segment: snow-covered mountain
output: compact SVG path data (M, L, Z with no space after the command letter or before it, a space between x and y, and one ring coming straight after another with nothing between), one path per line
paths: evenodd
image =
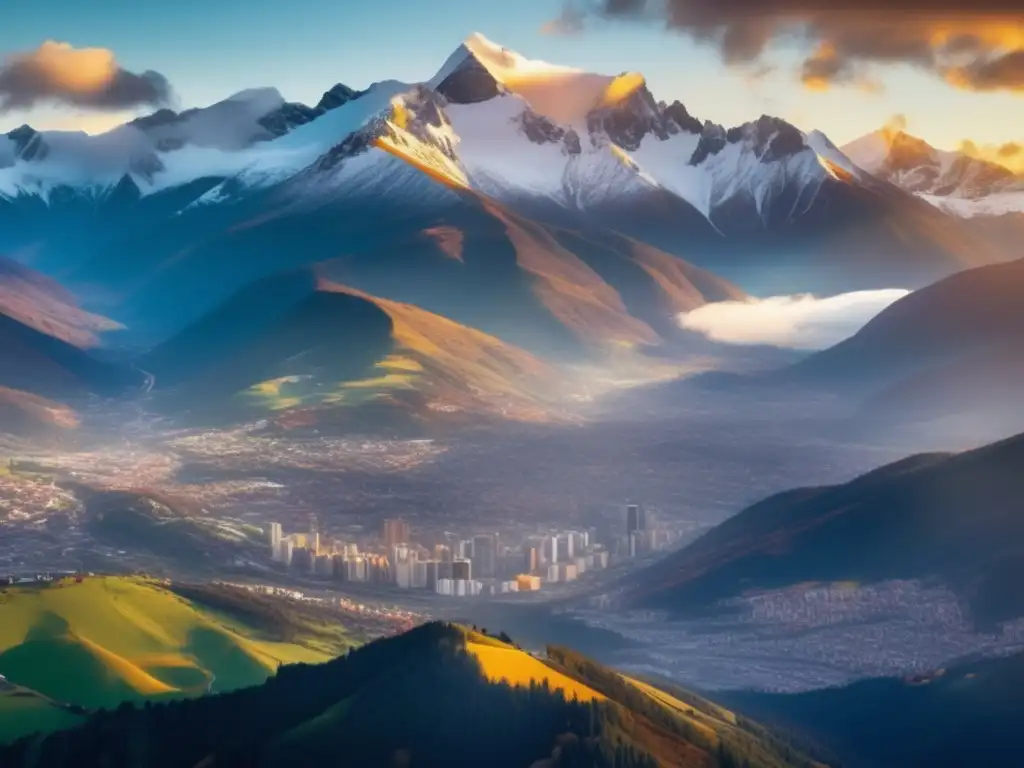
M1002 165L957 152L938 150L924 141L905 132L881 129L845 145L841 151L864 170L926 200L941 209L959 216L969 217L1024 212L1024 177L1017 175Z
M95 137L80 133L36 132L25 126L0 139L0 194L42 194L56 186L111 185L128 173L144 194L191 181L201 175L239 177L249 185L300 173L319 161L321 170L335 166L340 153L334 150L359 132L386 152L413 154L420 163L454 183L506 201L538 197L581 211L619 197L664 190L689 203L720 229L730 223L716 220L716 210L741 198L763 223L800 216L831 172L801 132L783 121L769 117L730 130L694 119L679 101L669 105L655 101L641 75L602 76L526 59L474 34L459 47L434 77L422 84L379 82L362 94L338 85L315 108L288 102L273 88L247 90L208 107L177 113L165 109ZM326 121L327 111L348 106L345 114Z
M741 281L754 272L765 290L832 290L920 283L961 267L991 259L985 248L966 247L949 216L865 172L818 131L807 134L769 115L731 129L695 118L682 103L658 101L637 72L608 77L528 59L474 34L461 44L434 75L421 83L381 81L362 91L335 85L314 107L288 102L274 89L252 89L202 109L158 112L97 136L18 129L0 138L0 251L27 247L38 240L38 228L69 205L81 220L94 208L139 204L151 219L246 204L259 216L266 199L292 206L350 205L372 199L419 206L450 205L461 195L486 196L543 222L580 230L610 228L678 254ZM117 233L116 218L106 217L104 231ZM921 235L907 243L908 225ZM138 215L123 224L138 229Z

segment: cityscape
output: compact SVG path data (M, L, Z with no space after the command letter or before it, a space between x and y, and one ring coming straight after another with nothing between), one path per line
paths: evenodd
M479 533L466 537L447 532L441 541L419 541L406 519L384 518L378 536L362 542L344 540L320 533L318 517L310 513L308 531L285 533L280 522L270 522L265 529L272 561L280 567L332 581L370 584L428 591L442 596L465 597L539 591L548 585L571 583L590 572L599 571L646 554L673 549L680 537L680 532L659 525L641 504L626 505L621 534L601 537L595 527L585 530L552 530L511 540L497 532Z

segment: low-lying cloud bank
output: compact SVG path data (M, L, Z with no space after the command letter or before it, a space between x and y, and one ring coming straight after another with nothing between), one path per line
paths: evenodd
M795 349L813 350L826 348L852 335L879 312L910 292L901 288L854 292L821 298L810 295L780 296L744 301L715 302L679 316L680 325L685 329L697 332L716 342L741 345L765 345Z

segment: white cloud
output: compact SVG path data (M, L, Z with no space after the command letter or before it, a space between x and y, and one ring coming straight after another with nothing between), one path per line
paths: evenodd
M711 340L727 344L760 345L813 350L828 347L852 335L880 311L909 293L903 288L854 292L821 298L807 294L711 303L678 317L683 329L699 332Z

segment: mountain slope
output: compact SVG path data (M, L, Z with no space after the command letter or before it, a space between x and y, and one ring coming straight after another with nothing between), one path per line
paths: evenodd
M1024 761L1024 750L1016 733L1024 682L1024 656L1017 655L1006 658L954 664L951 668L908 679L883 679L869 680L842 687L794 695L777 695L742 692L722 694L729 705L747 714L825 748L852 768L956 768L988 762L1000 765L1017 765Z
M863 397L875 397L877 405L886 405L888 413L898 415L902 408L909 415L928 417L948 413L981 415L1015 407L1022 383L1019 352L1024 346L1024 260L962 272L915 292L889 306L852 337L795 365L785 376L786 380L848 392Z
M98 334L117 330L121 326L105 318L81 310L74 296L57 282L11 259L0 256L0 312L36 330L80 347L91 347L98 344Z
M236 693L167 705L154 710L125 710L77 730L55 734L42 741L20 743L0 753L5 765L66 766L72 754L117 768L139 760L156 767L316 764L342 756L351 765L469 765L482 761L497 768L530 765L563 766L724 766L744 763L754 768L810 767L813 763L774 741L768 733L742 721L724 718L720 711L698 699L674 706L613 672L564 651L553 650L543 662L497 639L454 626L434 623L371 644L324 665L286 667L264 685ZM135 748L131 756L117 746L128 733ZM515 677L515 686L496 682L496 675Z
M526 352L489 335L408 304L377 298L326 279L314 269L300 270L253 283L197 323L142 358L138 363L155 376L157 393L166 392L165 406L224 416L229 409L256 413L303 410L311 419L326 417L328 411L369 403L388 404L419 417L448 412L500 413L510 418L541 418L556 401L559 387L552 368Z
M12 389L19 389L42 397L60 400L92 394L111 396L122 394L142 386L142 376L127 368L99 360L66 341L31 327L0 311L0 386Z
M78 426L79 420L74 411L67 406L26 392L0 387L0 433L4 433L41 439L54 436Z
M810 581L875 581L888 579L936 577L964 597L976 622L987 625L1024 615L1024 601L1014 587L1024 571L1024 520L1008 502L1024 490L1024 435L961 454L932 454L917 456L881 468L843 485L795 490L771 497L737 514L694 543L638 575L627 589L627 600L639 604L681 610L738 595L749 589L772 589Z

